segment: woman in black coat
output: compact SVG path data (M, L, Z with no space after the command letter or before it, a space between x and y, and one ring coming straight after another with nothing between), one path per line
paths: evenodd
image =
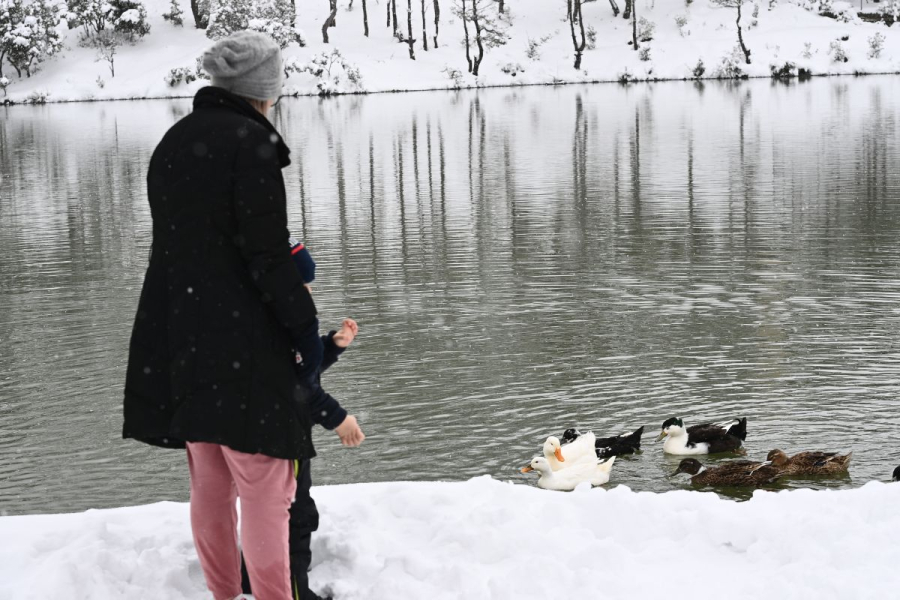
M241 594L233 495L241 496L243 550L257 600L285 600L291 597L287 556L287 511L294 494L293 461L313 457L305 387L298 383L294 348L304 357L302 368L312 374L323 356L315 306L291 258L282 168L289 164L287 146L264 115L280 92L282 65L278 46L266 35L242 31L216 43L204 56L204 66L213 76L213 85L197 92L193 112L169 129L153 154L148 173L148 194L153 222L153 244L131 339L125 389L123 436L158 446L187 449L191 474L191 516L195 542L207 582L217 600Z

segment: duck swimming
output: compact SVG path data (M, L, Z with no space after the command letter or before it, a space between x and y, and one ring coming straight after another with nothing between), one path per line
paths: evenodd
M852 456L852 452L845 455L840 455L836 453L817 452L811 451L798 453L790 457L778 448L768 453L767 460L774 466L780 469L785 476L800 475L830 475L846 473Z
M900 466L898 466L893 472L893 481L900 481Z
M593 486L603 485L609 481L611 469L615 460L615 456L604 462L588 461L583 461L561 470L554 471L547 460L542 457L536 457L531 461L530 465L521 469L523 473L537 471L540 475L537 485L543 489L562 491L571 491L581 483L588 482Z
M633 432L620 435L603 438L596 438L594 444L597 457L603 459L611 457L632 454L640 450L641 438L643 433L644 427L642 426ZM583 435L575 428L564 431L562 442L571 442L578 439Z
M760 486L770 483L783 476L783 472L772 464L741 460L727 462L715 467L705 468L697 459L683 459L673 476L683 472L691 475L691 483L697 485L720 486Z
M571 443L561 445L560 440L553 436L548 437L542 447L544 457L548 462L553 471L569 467L586 459L595 464L594 451L595 436L590 431Z
M656 441L666 438L663 448L665 453L676 455L712 454L726 452L734 452L741 448L743 441L746 437L746 418L736 419L726 424L704 424L691 426L686 428L681 418L673 417L662 423L661 432Z

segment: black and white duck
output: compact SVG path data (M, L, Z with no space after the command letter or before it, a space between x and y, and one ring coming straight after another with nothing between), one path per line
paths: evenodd
M893 481L900 481L900 466L899 466L894 469L893 474Z
M598 458L605 459L614 456L620 456L634 453L640 450L641 438L643 433L644 427L642 426L633 432L620 435L602 438L595 438L594 443L595 451ZM580 440L584 435L576 429L572 428L567 430L563 433L562 440L563 443L572 443L576 440Z
M683 420L677 416L667 420L662 424L661 432L655 441L665 439L663 448L665 453L676 455L689 455L710 454L739 451L746 436L747 418L740 418L724 424L704 424L685 427Z
M802 452L789 456L778 448L768 453L767 460L774 466L780 469L785 476L826 475L837 475L846 473L852 456L852 452L845 455L815 451Z
M691 483L695 485L718 486L751 486L758 487L772 482L785 475L782 471L768 462L764 463L740 460L736 461L730 461L714 467L705 467L695 459L683 459L672 477L682 472L691 475Z

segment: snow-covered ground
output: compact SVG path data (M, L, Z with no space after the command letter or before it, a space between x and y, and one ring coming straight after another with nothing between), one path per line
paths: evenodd
M415 62L409 59L407 45L396 42L385 22L385 3L369 1L369 38L363 36L361 1L340 0L336 27L329 30L331 44L323 44L320 30L330 8L325 0L297 0L298 23L306 33L307 47L290 46L284 54L306 63L315 55L337 48L361 71L364 92L451 88L448 68L460 71L463 87L619 80L626 71L634 78L688 79L700 59L705 64L705 77L715 76L718 64L736 47L735 9L718 7L709 0L696 0L687 6L683 0L636 0L638 15L653 21L655 29L648 60L643 62L629 44L632 26L620 16L614 18L607 0L591 2L583 6L585 24L596 29L596 48L585 52L580 71L573 68L573 47L563 0L511 0L506 3L511 16L510 39L506 46L487 50L479 78L466 73L462 22L451 13L452 2L442 1L439 47L426 52L418 42ZM152 32L136 45L121 48L115 59L116 77L111 77L106 62L96 60L96 51L77 46L79 29L67 33L65 52L44 64L42 71L30 78L17 79L13 70L7 66L7 76L12 75L6 98L20 103L32 94L47 95L49 101L190 96L204 81L170 87L163 79L172 68L195 66L195 60L210 43L202 30L194 29L188 0L180 0L186 24L179 28L162 19L170 0L145 0ZM770 65L783 65L787 60L816 74L900 73L900 27L859 21L844 23L807 10L789 0L781 0L770 9L768 0L743 4L744 39L752 54L752 64L742 68L750 76L770 76ZM316 94L316 79L308 74L293 74L285 84L287 93ZM878 33L886 38L880 58L869 58L869 39ZM421 3L413 2L414 34L421 38ZM831 44L838 40L849 60L835 63ZM526 56L529 40L546 39L533 59ZM435 34L430 0L426 4L426 20L429 39ZM864 11L873 13L886 4L863 0ZM859 3L834 2L834 10L858 9ZM680 15L688 20L683 30L675 22ZM757 19L752 16L755 4L759 6ZM405 6L400 1L401 16L405 18Z
M696 491L634 492L623 486L556 493L481 477L464 482L444 483L409 482L360 484L312 488L322 514L320 532L314 537L311 587L333 593L337 600L505 600L560 598L684 599L710 596L732 599L853 600L894 598L900 586L900 544L896 543L900 524L900 485L871 482L855 490L758 492L747 502L739 503ZM208 597L191 541L187 504L165 503L64 515L9 516L0 518L0 597L9 600L60 598L75 600L199 599Z

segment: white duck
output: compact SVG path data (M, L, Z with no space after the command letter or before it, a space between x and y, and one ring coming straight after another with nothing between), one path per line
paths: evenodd
M611 469L615 460L614 456L604 462L583 461L558 471L553 471L548 460L542 457L537 457L532 460L529 466L521 469L522 472L537 471L540 475L537 486L543 489L562 491L571 491L581 483L588 482L593 486L603 485L609 481Z
M595 437L591 431L580 436L570 444L562 445L556 436L549 436L542 446L543 454L553 471L568 468L588 459L592 464L596 464Z

